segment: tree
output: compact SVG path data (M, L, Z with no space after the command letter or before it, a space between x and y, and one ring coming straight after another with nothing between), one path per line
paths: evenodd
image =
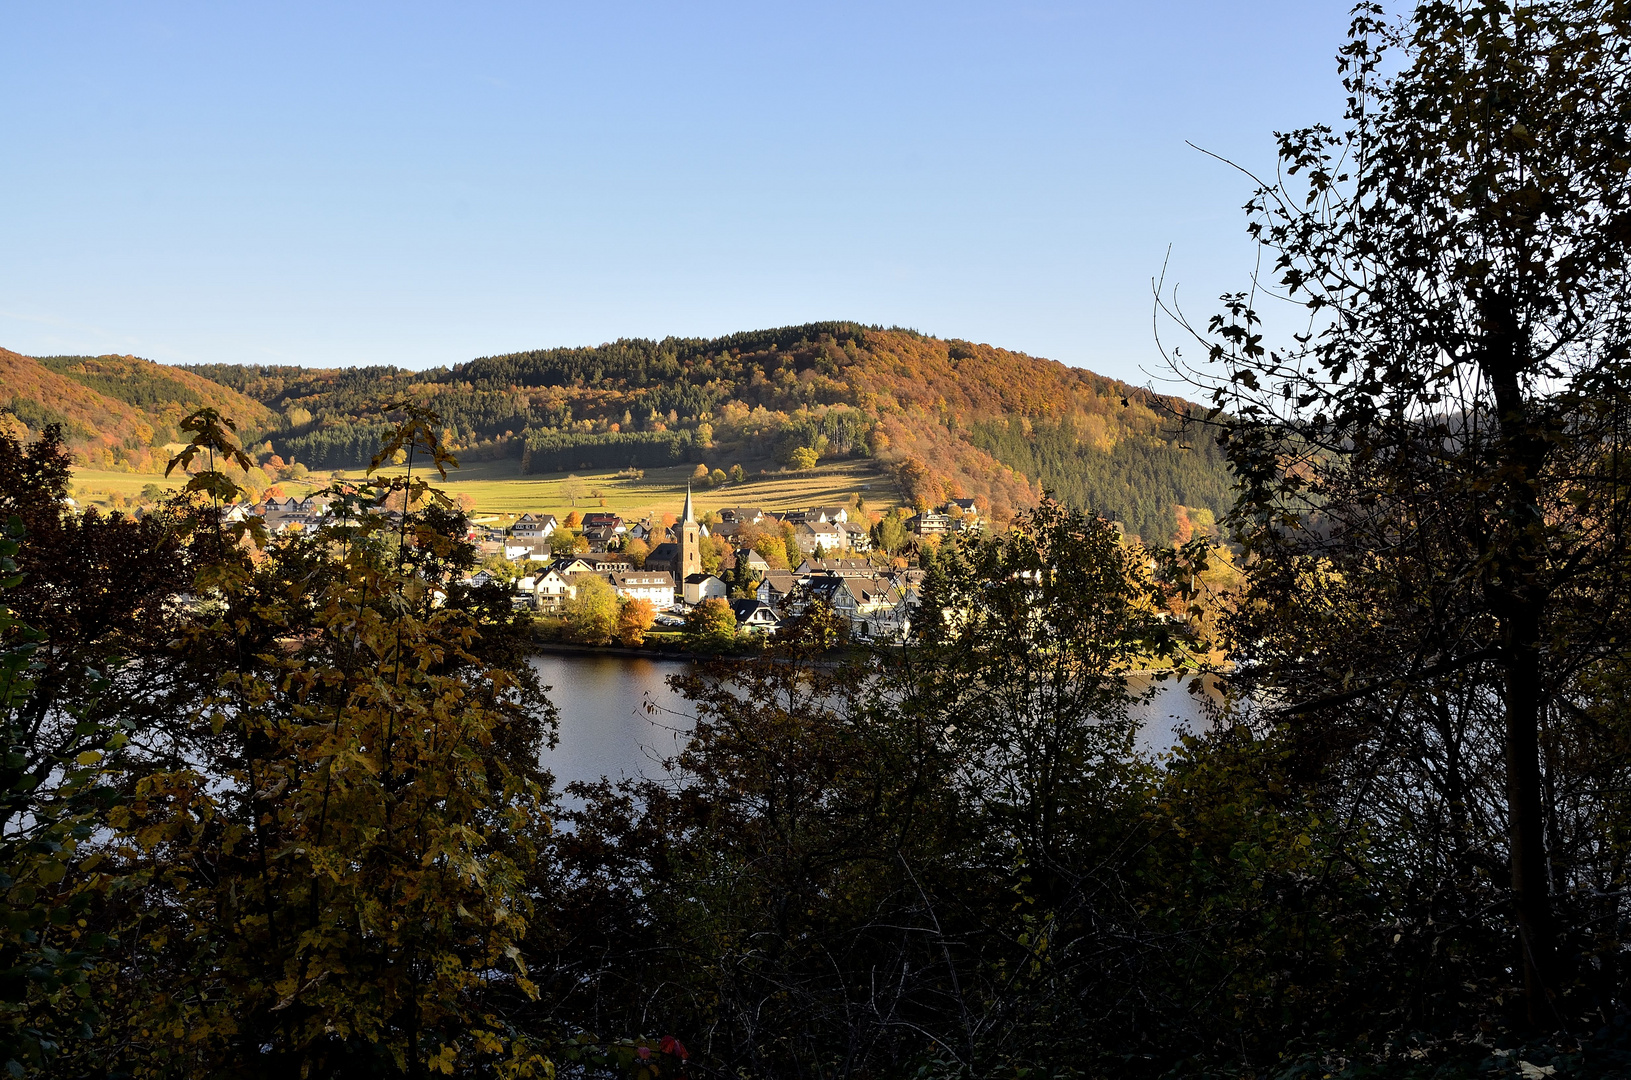
M709 486L714 487L722 486L726 483L728 478L726 473L721 469L715 468L709 474L708 478Z
M1279 136L1282 179L1260 183L1247 208L1297 330L1274 338L1258 310L1270 290L1232 295L1199 338L1222 373L1188 372L1210 388L1225 449L1244 489L1228 525L1246 544L1252 600L1231 624L1245 687L1277 701L1311 777L1444 858L1441 890L1468 883L1467 926L1504 907L1502 896L1478 895L1476 865L1505 862L1527 1022L1548 1028L1564 1024L1571 979L1558 953L1558 901L1570 934L1602 920L1592 853L1604 841L1598 777L1574 763L1605 734L1581 725L1590 680L1622 663L1628 643L1625 433L1631 420L1631 115L1631 14L1618 5L1432 0L1395 28L1374 5L1360 5L1342 61L1349 106L1341 133L1319 125ZM1504 807L1504 828L1469 811L1485 797Z
M772 568L786 570L792 569L788 550L784 539L780 536L763 535L752 542L751 549L761 555Z
M638 538L631 538L624 544L623 553L635 568L640 568L644 566L645 559L649 555L650 549L646 542Z
M71 707L72 742L42 740L29 704L36 698L35 657L53 647L43 634L15 618L6 600L22 581L15 558L27 536L20 516L13 514L0 535L0 734L8 751L0 776L0 880L6 888L0 923L0 1060L12 1075L49 1068L67 1039L91 1035L99 1014L89 990L92 969L107 935L82 929L92 895L107 884L105 874L75 873L77 849L107 827L107 812L114 791L104 781L100 765L106 753L124 745L129 733L107 728L92 716L98 682L87 687L92 695Z
M745 479L746 474L742 466L738 463L733 465L729 471L728 475L730 482L738 484L742 483Z
M709 473L708 467L704 464L699 463L692 472L691 477L691 481L695 484L703 484L708 481Z
M685 632L694 647L714 651L728 647L736 640L737 626L735 616L729 604L723 598L711 597L698 604L687 614Z
M617 629L617 637L621 644L631 647L637 647L643 643L646 632L654 625L656 611L651 601L641 598L625 598L620 605Z
M729 549L727 544L722 538L714 536L708 536L701 541L700 550L700 559L702 571L707 574L718 574L725 554Z
M910 535L904 524L905 519L903 513L897 508L884 516L872 529L872 538L876 547L891 554L900 552L910 542Z
M574 474L570 474L560 484L560 494L567 499L572 507L576 507L577 501L584 493L584 483Z
M565 529L574 530L580 528L582 521L582 516L575 510L569 512L565 519L559 525Z
M1000 831L1011 836L1037 871L1067 881L1079 874L1081 853L1071 849L1062 821L1104 797L1101 773L1131 749L1129 676L1142 668L1183 662L1187 642L1157 610L1162 588L1144 571L1142 554L1121 545L1119 532L1102 520L1048 501L1005 533L949 547L929 570L915 636L923 676L913 685L914 707L930 715L968 717L953 739L1000 818Z
M586 644L603 645L612 639L618 628L619 608L616 591L603 577L591 574L574 575L575 592L565 603L563 612L572 639Z
M788 463L791 468L797 471L803 471L812 469L817 465L819 458L815 448L805 446L801 446L793 449L788 456Z
M562 526L553 531L550 535L548 541L551 554L556 557L569 556L578 551L582 538L580 533L574 528Z
M521 873L545 824L537 759L549 711L506 624L486 622L454 579L475 560L463 517L422 475L457 465L440 445L435 415L404 403L405 419L380 451L375 465L402 456L406 472L330 493L338 510L321 528L268 542L263 533L223 519L215 499L231 496L231 478L209 467L190 478L196 512L184 532L199 561L176 658L201 674L201 695L174 721L139 733L148 758L130 770L123 799L108 816L117 837L103 854L141 886L118 895L119 960L102 972L113 1004L108 1053L136 1075L341 1074L357 1070L412 1075L504 1065L528 1074L545 1069L541 1058L485 1009L498 980L524 997L531 989L517 951L531 906ZM174 463L236 456L229 423L209 409L183 422L196 436ZM392 522L379 512L393 493L414 511Z

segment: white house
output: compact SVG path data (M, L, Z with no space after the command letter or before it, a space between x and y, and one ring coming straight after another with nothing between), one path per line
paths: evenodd
M802 550L814 550L818 544L825 551L844 550L848 545L848 534L838 525L817 521L807 521L795 527L795 535Z
M552 568L537 576L534 589L538 608L547 611L559 611L567 599L575 595L575 588L567 576Z
M675 596L673 576L665 571L640 571L613 572L606 575L620 599L643 599L649 601L660 610L673 605Z
M545 541L558 529L558 522L554 515L525 513L510 529L510 536L516 541Z
M770 605L756 599L739 599L731 602L731 608L736 617L738 629L760 633L773 633L783 621L781 614Z
M684 583L684 604L694 606L709 598L725 598L729 593L724 581L715 575L696 573L687 577Z

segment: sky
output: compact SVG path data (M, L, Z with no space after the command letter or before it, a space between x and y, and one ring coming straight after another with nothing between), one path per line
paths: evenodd
M1205 318L1219 293L1244 287L1255 261L1241 210L1252 183L1189 142L1255 169L1273 168L1273 131L1341 117L1334 55L1348 23L1348 0L1016 3L621 3L36 3L0 0L0 346L31 355L129 353L168 363L435 366L511 351L639 337L706 336L834 318L898 326L1015 349L1144 384L1161 371L1152 325L1151 281L1163 272L1189 311Z

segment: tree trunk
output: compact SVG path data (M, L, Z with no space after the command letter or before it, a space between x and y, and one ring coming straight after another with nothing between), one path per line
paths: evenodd
M1490 378L1501 436L1497 460L1501 503L1494 508L1504 523L1498 529L1494 608L1499 618L1506 715L1504 746L1513 901L1523 973L1526 1020L1537 1029L1551 1029L1557 1016L1553 1001L1556 947L1545 846L1545 817L1540 762L1539 733L1544 702L1541 647L1544 588L1541 580L1544 524L1538 491L1548 446L1534 429L1520 376L1528 357L1513 303L1497 296L1488 309L1490 333L1481 367Z
M1544 819L1539 744L1542 703L1538 617L1530 606L1514 613L1504 632L1506 708L1505 745L1506 785L1509 821L1509 844L1514 906L1521 957L1527 1022L1536 1028L1549 1029L1557 1019L1551 993L1555 990L1556 948L1544 838Z

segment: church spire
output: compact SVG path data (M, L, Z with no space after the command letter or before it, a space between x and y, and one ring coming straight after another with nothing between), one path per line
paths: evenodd
M687 485L687 491L683 511L682 523L687 524L691 524L695 523L691 487L689 481Z

